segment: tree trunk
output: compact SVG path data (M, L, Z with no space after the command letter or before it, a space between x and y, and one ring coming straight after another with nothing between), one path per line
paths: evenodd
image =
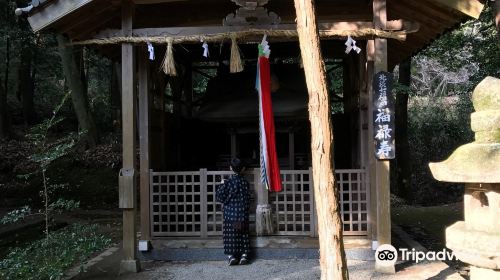
M409 146L408 137L408 91L402 91L397 93L396 97L395 120L395 124L396 128L395 132L396 150L396 186L398 195L411 202L410 166ZM401 62L399 66L399 83L408 87L410 87L411 77L411 57Z
M85 132L87 144L91 147L95 147L98 142L97 130L89 108L88 100L85 83L83 83L81 74L79 64L76 60L72 47L68 45L70 41L60 33L57 37L60 56L62 60L63 71L71 92L72 101L75 112L76 113L80 128Z
M325 68L321 52L315 13L314 0L294 0L297 17L297 27L309 98L309 117L311 125L311 144L314 190L318 224L320 251L321 279L348 279L348 274L342 234L342 225L339 202L339 192L335 181L332 150L333 137L330 106L327 88Z

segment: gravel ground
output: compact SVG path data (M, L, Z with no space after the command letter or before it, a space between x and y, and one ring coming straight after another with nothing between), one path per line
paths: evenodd
M242 266L227 266L226 262L217 261L207 262L186 263L172 262L157 262L143 263L143 272L136 274L122 275L119 280L161 280L211 280L215 279L220 280L305 280L309 280L320 279L320 272L318 260L257 260L250 265ZM348 260L349 280L364 280L368 279L381 280L408 280L431 279L436 280L443 279L463 279L445 264L441 262L434 262L415 264L399 269L398 273L394 275L387 275L374 272L374 261L360 261Z
M123 257L120 249L116 250L94 264L83 273L76 276L71 280L108 280L112 279L125 280L212 280L258 280L262 279L269 280L311 280L320 279L319 260L307 259L254 260L251 264L243 266L228 266L226 261L173 262L153 261L141 262L142 272L135 274L119 274L119 263ZM442 279L451 280L464 280L455 271L442 262L403 263L396 265L398 272L394 275L377 274L374 270L374 261L348 260L349 280L364 280L368 279L381 280L419 280L427 279L438 280Z
M252 264L244 266L233 266L229 267L226 262L219 261L190 263L166 262L152 262L144 265L144 271L137 275L125 275L120 279L159 279L192 280L196 279L241 280L255 280L259 279L280 280L289 280L320 279L320 273L319 264L317 260L256 260ZM351 279L369 279L373 265L371 262L355 261L357 262L350 262Z

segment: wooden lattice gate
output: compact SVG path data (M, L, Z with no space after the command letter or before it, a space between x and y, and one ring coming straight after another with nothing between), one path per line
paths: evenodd
M151 171L151 229L153 237L186 236L195 236L199 237L218 236L222 234L222 219L221 205L215 201L215 191L222 178L226 178L232 173L228 171L208 171L204 168L197 171L175 172L157 172ZM266 197L273 208L275 235L317 236L317 230L312 182L311 170L282 170L283 191L278 193L271 193ZM340 188L340 200L344 231L344 235L367 235L369 228L368 214L369 204L369 194L365 171L360 169L336 170L337 182ZM257 192L263 186L257 181L260 177L258 168L244 173L252 188L250 219L250 229L254 231L255 212L257 196L266 192Z

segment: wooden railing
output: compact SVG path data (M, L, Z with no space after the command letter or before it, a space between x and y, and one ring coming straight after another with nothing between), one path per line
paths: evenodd
M197 171L173 172L157 172L151 171L151 230L154 237L183 236L196 236L201 237L218 236L222 234L222 219L221 205L215 201L215 191L222 178L227 178L233 172L227 171L208 171L204 168ZM274 235L286 235L317 236L317 230L311 170L282 170L281 174L283 185L283 191L278 193L270 193L262 187L259 181L260 176L259 169L254 169L244 173L252 189L251 201L250 230L255 233L255 210L257 202L261 204L270 204L273 210L274 230ZM336 177L340 192L341 213L345 235L366 235L368 231L368 221L369 195L365 171L361 169L336 170Z

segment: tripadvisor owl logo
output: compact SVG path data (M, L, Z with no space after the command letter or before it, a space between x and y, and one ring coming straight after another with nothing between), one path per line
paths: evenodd
M376 249L375 255L375 259L377 264L381 266L394 266L398 258L398 253L396 249L396 248L389 244L384 244L380 246Z

